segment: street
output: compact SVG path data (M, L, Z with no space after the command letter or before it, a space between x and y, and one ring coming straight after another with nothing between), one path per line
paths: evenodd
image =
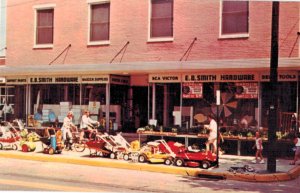
M205 179L150 172L98 167L48 162L42 162L4 158L0 158L1 165L0 176L0 191L45 191L98 192L176 192L216 192L220 193L224 192L247 193L260 193L279 192L300 193L300 188L298 185L300 182L300 178L292 181L269 183L256 183L211 179Z

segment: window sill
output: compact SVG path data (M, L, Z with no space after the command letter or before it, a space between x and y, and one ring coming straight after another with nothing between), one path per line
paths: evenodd
M246 34L235 34L221 35L220 34L219 39L234 39L245 38L249 38L249 34L248 33Z
M33 49L52 49L54 47L53 44L41 44L39 45L35 45L34 44Z
M102 41L88 42L87 45L90 46L100 46L105 45L103 46L108 45L110 45L110 41L109 40L107 41Z
M166 37L164 38L148 38L147 42L149 43L156 42L173 42L174 40L174 38L172 37Z

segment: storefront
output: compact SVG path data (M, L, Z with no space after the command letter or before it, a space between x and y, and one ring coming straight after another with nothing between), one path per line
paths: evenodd
M5 95L8 100L8 104L14 107L13 117L28 121L28 117L32 116L42 124L48 123L53 124L62 123L64 118L69 110L72 110L74 114L74 123L79 125L82 112L83 110L88 109L91 113L92 118L101 122L106 129L118 129L122 127L123 122L126 118L125 105L124 105L127 101L130 80L128 76L108 75L89 75L87 76L46 76L14 77L7 77L5 89L8 94ZM55 119L52 118L54 114Z
M229 135L253 135L243 131L256 130L260 128L266 130L268 127L268 112L269 106L268 95L273 93L268 89L269 79L268 72L244 72L191 73L171 74L149 74L149 82L151 87L150 100L149 101L151 108L149 117L167 130L174 127L180 129L184 129L189 133L200 133L203 129L203 125L208 123L206 121L206 116L212 112L220 121L220 125L224 133ZM299 115L298 104L299 88L298 77L298 72L294 71L279 71L278 75L279 115L279 131L282 131L281 135L285 135L292 130L298 128L293 121L293 116ZM218 107L218 114L217 116L216 93L219 89L221 93L221 103Z

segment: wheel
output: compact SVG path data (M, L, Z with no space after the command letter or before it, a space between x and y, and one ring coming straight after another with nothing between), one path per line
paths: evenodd
M111 159L116 159L117 155L116 157L116 153L111 153L110 156Z
M211 166L210 162L206 161L202 161L201 166L203 169L207 169Z
M163 162L167 165L171 165L173 162L172 158L168 158Z
M49 149L48 148L44 148L43 151L43 153L48 154L49 153Z
M141 155L138 157L138 161L142 163L146 162L146 158L145 155Z
M124 154L123 157L124 160L127 161L128 161L130 156L128 155L130 154Z
M83 152L85 149L85 144L81 144L83 143L79 144L81 143L76 143L75 142L74 147L77 152Z
M18 146L15 144L13 144L12 147L13 150L18 150Z
M176 167L177 166L181 167L185 164L184 163L183 159L179 159L175 160Z
M52 155L53 155L55 151L54 150L51 146L48 151L49 154Z
M3 150L3 145L4 144L0 143L0 150Z
M21 148L22 148L22 152L28 152L29 151L29 147L25 144L23 144Z

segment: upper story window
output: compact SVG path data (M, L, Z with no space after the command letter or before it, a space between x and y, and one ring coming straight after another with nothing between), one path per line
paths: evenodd
M110 23L110 3L108 2L100 2L102 3L92 4L90 6L90 23L89 44L107 44L109 43Z
M173 39L173 0L151 0L150 22L150 41L153 40L159 41L160 40L164 40L168 41Z
M41 9L36 11L37 18L36 25L36 45L42 45L49 44L53 44L53 40L54 22L54 9L52 8L48 9Z
M224 37L228 36L237 37L243 37L241 36L247 37L249 32L249 22L248 18L249 14L249 2L247 1L225 1L223 0L222 5L222 12L221 33L221 37L224 36Z

